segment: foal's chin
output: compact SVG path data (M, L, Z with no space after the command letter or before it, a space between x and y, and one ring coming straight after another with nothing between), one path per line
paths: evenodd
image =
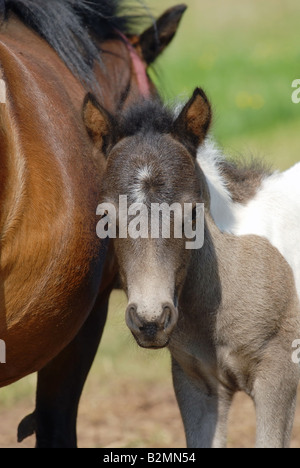
M158 340L152 341L151 342L148 340L142 337L138 337L132 333L132 334L136 341L139 346L140 347L146 349L157 350L165 348L168 346L170 340L169 337L165 337Z

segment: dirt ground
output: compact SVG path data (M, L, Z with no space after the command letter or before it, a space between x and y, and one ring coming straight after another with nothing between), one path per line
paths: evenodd
M144 448L185 448L185 443L182 425L171 385L167 384L154 384L149 389L149 385L133 386L129 382L125 382L121 389L113 388L109 396L98 398L96 391L85 393L79 414L78 429L78 441L80 447L93 448L99 447L114 448ZM239 393L234 403L230 418L229 447L234 448L247 448L254 446L255 422L254 408L251 400ZM16 443L16 430L18 422L28 413L32 411L32 401L21 401L11 409L1 411L0 448L32 448L34 444L34 436L20 444ZM292 443L292 448L300 448L300 399L299 397Z

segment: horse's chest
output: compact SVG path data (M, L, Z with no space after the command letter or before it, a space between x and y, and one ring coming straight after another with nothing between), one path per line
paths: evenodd
M190 377L205 393L210 393L217 384L217 363L215 354L212 350L208 348L189 345L172 345L171 343L170 350L173 358L180 366L186 375Z
M206 341L194 343L189 344L187 339L186 343L171 343L170 349L172 356L182 369L187 376L192 379L195 384L204 392L208 394L217 391L220 384L227 388L229 388L233 391L240 390L248 391L246 380L246 372L237 356L233 353L231 349L222 347L221 349L215 347Z

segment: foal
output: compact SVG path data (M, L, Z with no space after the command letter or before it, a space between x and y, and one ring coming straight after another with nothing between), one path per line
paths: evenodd
M237 237L220 232L210 214L209 192L204 174L196 161L197 147L205 140L211 121L211 107L203 91L197 88L193 96L184 108L178 118L174 118L159 102L147 101L135 106L118 118L110 116L91 96L86 99L83 112L85 123L95 145L107 154L107 166L101 194L101 202L109 202L118 214L119 195L127 195L130 203L142 203L148 207L153 203L205 203L204 246L197 250L186 250L186 238L138 238L115 238L114 243L123 285L128 297L129 303L126 313L126 322L136 340L141 347L158 349L167 346L171 352L174 387L184 423L188 447L226 447L228 413L234 394L238 391L245 391L255 402L257 417L257 447L288 447L293 423L299 372L298 366L292 362L292 342L300 337L299 316L299 304L292 270L279 252L265 239L254 236ZM192 224L199 222L194 208Z

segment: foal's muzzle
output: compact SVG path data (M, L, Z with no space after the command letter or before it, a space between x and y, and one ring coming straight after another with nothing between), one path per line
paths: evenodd
M146 319L144 314L138 314L138 306L135 304L130 304L126 311L126 322L137 342L141 347L153 349L165 348L169 342L170 336L178 320L178 312L174 305L169 303L167 303L162 305L162 312L160 316L151 320Z

